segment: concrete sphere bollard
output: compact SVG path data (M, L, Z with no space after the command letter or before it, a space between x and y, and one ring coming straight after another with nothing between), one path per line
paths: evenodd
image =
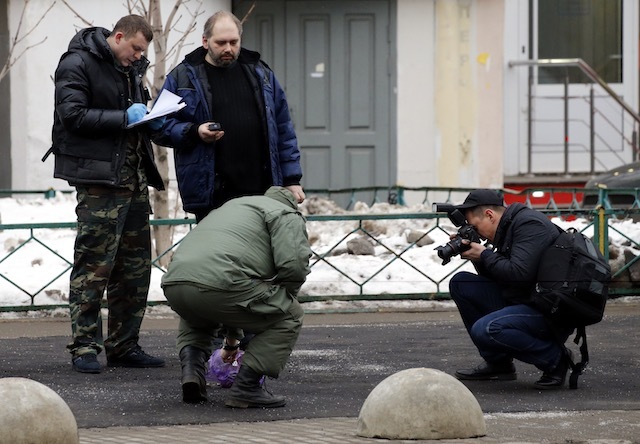
M386 378L373 389L363 404L357 421L357 435L370 438L403 439L452 439L477 437L486 435L486 428L483 413L475 397L462 383L453 377L439 370L424 368L414 368L401 371Z
M0 378L0 396L3 406L0 410L0 444L45 444L79 444L79 438L77 424L74 416L67 404L55 391L40 383L29 379L16 377Z

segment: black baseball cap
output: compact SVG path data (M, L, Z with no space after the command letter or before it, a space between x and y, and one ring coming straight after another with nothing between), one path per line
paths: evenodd
M461 210L485 205L496 206L504 206L502 194L496 190L488 189L479 189L477 190L471 191L463 203L459 205L455 205L455 208Z

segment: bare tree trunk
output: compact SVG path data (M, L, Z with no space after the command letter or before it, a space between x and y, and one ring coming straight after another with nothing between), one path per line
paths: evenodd
M159 0L149 0L149 21L152 27L154 35L154 47L155 59L152 86L154 97L157 97L163 85L166 74L166 60L168 33L164 32ZM169 219L169 200L168 196L169 180L169 168L166 148L154 144L155 161L165 186L164 191L154 190L152 197L152 206L154 214L154 219ZM158 258L159 265L165 268L169 265L171 254L165 254L172 246L171 225L157 225L152 229L155 242L155 254Z

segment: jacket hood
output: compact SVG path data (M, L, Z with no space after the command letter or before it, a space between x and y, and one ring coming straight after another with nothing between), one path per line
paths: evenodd
M68 52L86 51L96 57L112 63L121 70L126 69L119 66L114 57L110 47L106 39L112 32L102 27L91 27L80 30L71 40L68 48ZM131 66L137 74L144 74L150 62L144 56L139 60L133 62Z
M277 186L272 186L265 192L265 196L269 197L278 201L294 209L298 208L296 199L290 191L283 187Z
M239 53L238 61L241 63L255 64L259 62L260 60L260 55L258 52L246 49L247 48L241 48L240 55Z
M86 51L100 58L108 60L113 60L113 56L106 39L110 35L110 31L104 28L98 27L92 27L90 28L82 29L72 38L69 44L68 50L72 52L79 51Z

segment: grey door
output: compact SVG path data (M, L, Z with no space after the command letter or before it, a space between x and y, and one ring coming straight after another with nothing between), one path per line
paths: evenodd
M260 51L264 59L273 69L286 91L301 149L304 173L303 184L306 189L330 189L393 185L395 181L395 150L391 143L391 123L392 119L390 51L390 4L388 0L370 1L259 1L244 25L243 46ZM234 2L234 10L241 19L252 2Z

